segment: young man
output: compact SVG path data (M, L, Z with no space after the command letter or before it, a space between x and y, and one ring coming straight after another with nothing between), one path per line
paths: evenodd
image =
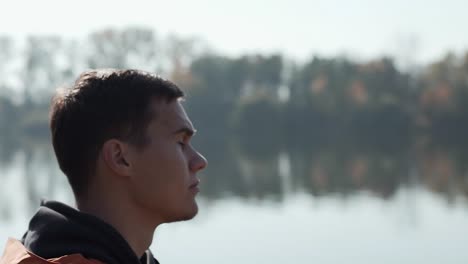
M195 199L199 182L196 173L205 168L208 162L189 143L195 131L181 104L183 93L175 84L149 73L135 70L95 70L82 73L71 89L59 92L52 102L50 120L53 147L60 167L68 179L75 196L77 209L54 201L44 202L32 219L26 232L21 241L9 239L0 264L25 263L91 263L124 264L158 263L148 250L157 226L163 223L192 219L197 213L198 209Z

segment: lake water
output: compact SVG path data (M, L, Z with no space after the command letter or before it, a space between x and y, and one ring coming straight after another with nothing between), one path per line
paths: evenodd
M417 150L383 151L339 150L332 148L305 150L280 150L259 152L231 147L218 149L209 149L206 153L210 163L209 168L202 175L201 193L198 198L200 213L193 221L162 225L158 228L151 248L161 263L269 263L358 263L362 264L389 263L409 264L468 263L468 185L465 156L449 150L434 149L422 152ZM33 145L5 151L0 156L0 247L4 247L7 236L21 237L31 216L37 208L41 197L72 203L72 196L66 180L57 167L50 147Z

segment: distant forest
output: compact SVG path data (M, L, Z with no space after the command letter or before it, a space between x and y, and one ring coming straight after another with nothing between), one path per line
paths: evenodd
M461 192L468 198L468 52L463 56L448 54L439 60L407 72L400 70L392 57L375 58L369 61L359 61L344 57L326 57L316 56L299 63L280 54L251 54L233 57L217 53L201 40L173 36L161 38L150 28L129 28L120 30L101 30L79 40L50 36L32 36L22 40L0 35L0 169L11 165L18 150L23 149L25 154L24 165L31 201L37 202L40 191L35 191L38 180L32 175L44 167L56 168L49 143L48 114L50 99L58 86L71 85L80 73L89 68L136 68L158 73L178 84L187 94L186 107L190 116L199 132L193 141L211 162L207 171L205 196L215 198L230 193L243 197L283 197L283 185L279 167L291 169L290 187L294 190L305 190L314 195L333 194L348 195L358 190L366 190L385 198L392 197L401 186L411 186L419 182L453 202L456 192ZM50 189L57 185L53 177L48 175Z
M197 127L213 142L222 141L228 136L240 137L243 142L284 142L289 145L301 144L312 141L320 142L348 140L373 144L406 144L416 137L426 137L449 144L464 144L468 128L468 53L460 57L449 53L439 60L411 72L399 71L392 57L384 57L362 62L343 57L325 57L315 56L301 64L280 54L251 54L233 57L214 52L201 40L173 36L161 38L150 28L128 28L119 30L111 29L95 32L83 39L66 39L56 36L33 36L20 40L5 36L0 37L0 145L23 137L40 139L48 137L47 121L50 98L58 86L70 85L79 74L86 69L106 67L119 68L136 68L158 73L176 83L188 93L186 106Z

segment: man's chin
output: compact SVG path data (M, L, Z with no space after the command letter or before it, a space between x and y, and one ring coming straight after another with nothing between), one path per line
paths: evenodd
M172 222L187 221L193 219L198 213L198 206L195 204L193 208L189 211L185 212L185 213L173 218L172 219L167 222Z
M185 221L193 219L198 213L198 207L195 203L195 206L193 210L189 213L186 214L185 217L183 217L182 221Z

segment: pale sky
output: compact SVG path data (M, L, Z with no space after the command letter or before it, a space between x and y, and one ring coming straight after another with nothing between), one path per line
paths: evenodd
M173 32L181 36L191 36L200 37L221 53L232 55L257 52L265 53L280 52L298 60L305 60L316 54L331 56L345 54L351 57L364 59L385 55L409 55L409 60L417 62L426 62L438 59L450 50L460 54L468 50L468 1L460 0L326 0L238 0L234 1L212 0L199 0L187 1L179 0L153 1L139 0L126 1L108 0L82 0L78 1L52 0L31 1L19 0L0 0L0 33L15 36L23 36L29 34L57 34L69 37L82 37L90 32L107 27L121 28L129 25L152 27L161 37Z

